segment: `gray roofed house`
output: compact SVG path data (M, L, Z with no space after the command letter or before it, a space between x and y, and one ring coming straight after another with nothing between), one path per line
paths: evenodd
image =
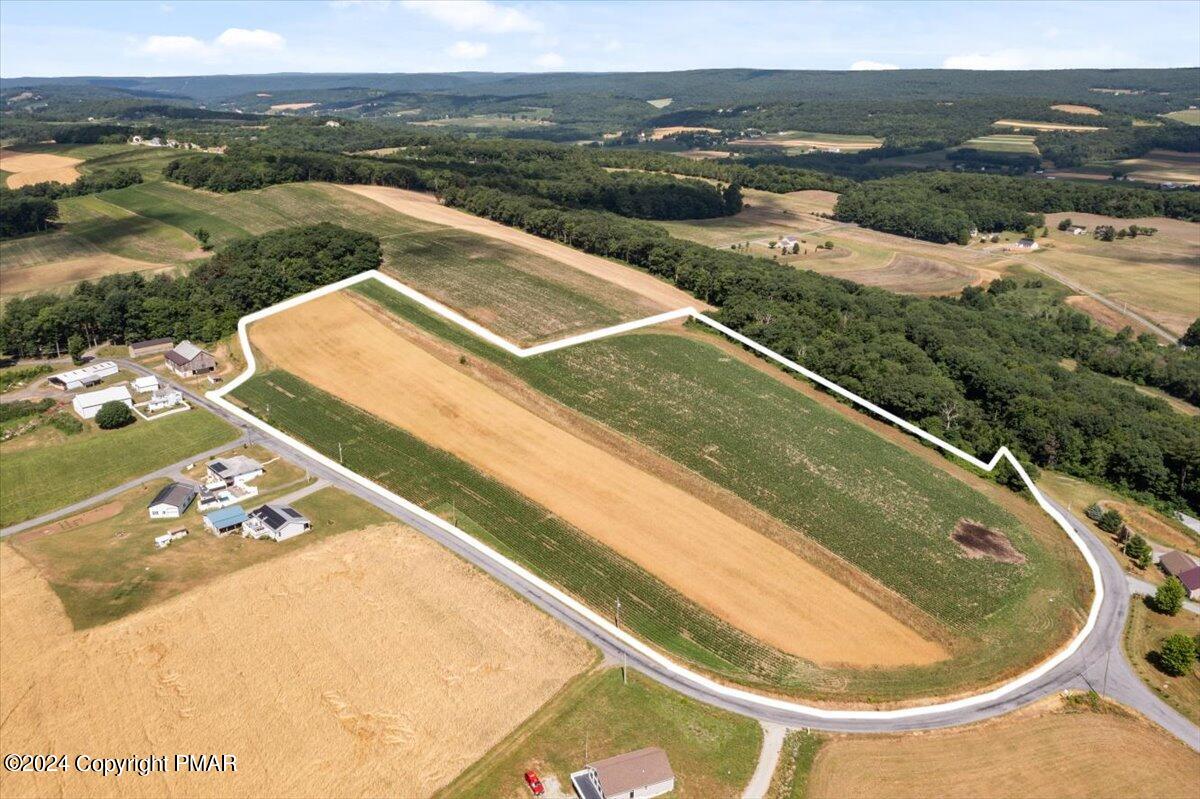
M208 487L213 488L218 488L222 485L228 487L238 484L243 484L261 475L265 470L263 465L254 459L240 455L235 455L228 457L211 461L207 466L207 471L209 476Z
M216 362L213 356L188 340L185 340L166 353L165 358L166 365L180 377L189 377L213 371L216 367Z
M265 504L252 511L243 526L243 534L256 539L266 537L278 541L286 540L299 535L311 529L311 521L289 505L273 504Z
M196 489L180 483L170 483L158 492L148 506L149 517L154 519L161 518L179 518L191 504L196 495Z
M649 799L675 790L675 778L665 751L658 747L648 747L588 764L584 769L571 775L571 780L580 796L608 799L626 799Z

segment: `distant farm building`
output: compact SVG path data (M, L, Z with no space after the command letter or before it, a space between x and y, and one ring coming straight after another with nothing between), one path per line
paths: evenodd
M1023 238L1014 245L1016 250L1031 251L1035 251L1039 249L1039 245L1035 240L1028 238Z
M251 512L243 527L243 535L256 539L265 537L278 541L284 541L299 535L311 529L311 521L290 506L277 504L266 504Z
M77 395L72 402L74 410L81 418L88 419L94 418L105 403L112 402L121 402L132 410L133 404L132 396L125 386L117 386Z
M173 345L173 340L169 337L165 338L159 338L135 342L129 344L130 356L135 358L167 351L171 349Z
M659 796L674 790L675 778L666 754L660 747L649 747L588 764L583 770L571 774L572 784L581 799L648 799Z
M165 358L166 364L173 372L182 377L189 377L213 371L216 367L216 362L214 356L187 340L185 340L166 353Z
M150 393L159 390L159 383L157 377L153 376L144 376L135 379L132 383L135 392L140 393Z
M88 365L77 369L53 375L48 379L50 383L64 390L74 390L99 384L103 378L117 374L118 370L117 363L110 361L106 361Z
M246 521L248 516L239 504L213 511L204 515L204 526L217 537L223 537L235 532L240 532L242 526Z
M795 246L798 246L800 242L799 238L795 236L785 236L779 240L779 245L782 250L789 250Z
M197 493L192 487L179 483L172 483L162 488L151 501L148 507L149 517L153 519L170 518L180 518L193 501Z
M1077 236L1085 234L1087 232L1087 228L1085 227L1075 225L1067 226L1066 231L1068 234Z

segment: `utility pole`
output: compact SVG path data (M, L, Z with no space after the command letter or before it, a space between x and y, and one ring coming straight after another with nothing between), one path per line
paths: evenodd
M620 628L620 614L621 602L619 597L617 597L616 602L616 607L615 624L618 629Z

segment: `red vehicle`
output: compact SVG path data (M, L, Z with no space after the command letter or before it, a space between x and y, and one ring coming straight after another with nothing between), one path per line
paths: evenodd
M541 797L544 793L544 788L537 773L533 770L525 771L524 778L533 795Z

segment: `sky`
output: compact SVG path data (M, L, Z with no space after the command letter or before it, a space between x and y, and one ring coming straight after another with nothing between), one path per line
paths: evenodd
M880 2L502 2L491 0L352 0L293 2L100 2L0 1L0 76L147 76L284 72L647 71L729 67L832 70L910 68L1041 69L1084 67L1175 67L1200 65L1200 2Z

